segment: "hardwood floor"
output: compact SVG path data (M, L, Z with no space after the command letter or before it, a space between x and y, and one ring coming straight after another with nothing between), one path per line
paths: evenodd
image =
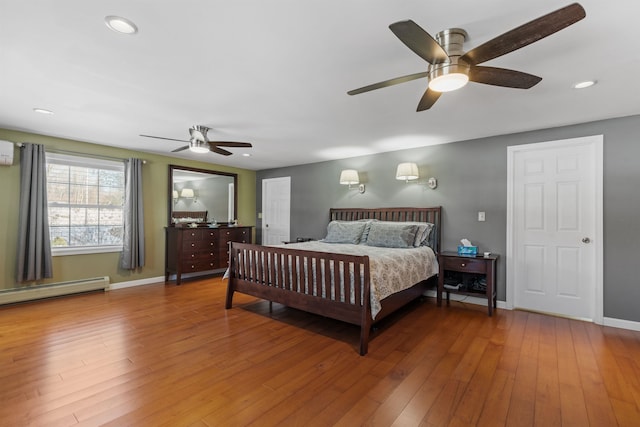
M417 302L382 323L371 340L367 357L357 355L358 328L274 304L270 314L268 302L237 294L231 311L223 308L226 281L218 278L186 282L179 286L162 284L0 307L0 426L89 426L217 426L222 425L289 426L475 426L640 426L640 333L525 312L499 310L489 319L484 307L452 302L452 306L437 308L433 299Z

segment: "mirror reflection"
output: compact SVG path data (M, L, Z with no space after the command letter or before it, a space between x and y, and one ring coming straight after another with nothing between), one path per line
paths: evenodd
M227 224L235 221L236 203L236 174L170 165L169 182L170 186L169 197L169 219L170 225L182 223L190 223Z

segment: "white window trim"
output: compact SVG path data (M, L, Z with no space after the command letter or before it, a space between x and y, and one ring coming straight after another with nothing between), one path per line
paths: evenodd
M114 245L108 246L98 246L56 247L52 247L52 256L56 257L57 256L77 255L88 254L105 253L122 252L124 246L120 245Z
M53 152L46 152L47 160L52 160L57 163L71 165L86 166L86 160L90 160L91 166L111 170L124 170L124 161L122 160L122 167L119 160L111 159L103 159L89 155L83 154L68 154ZM53 257L61 256L91 254L123 252L123 245L101 245L99 246L74 246L70 247L64 246L52 246L51 248Z

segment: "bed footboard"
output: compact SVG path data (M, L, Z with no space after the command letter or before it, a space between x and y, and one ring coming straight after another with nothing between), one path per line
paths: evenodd
M360 326L360 355L366 354L368 349L369 332L372 324L370 298L369 257L310 251L304 251L281 247L272 247L232 242L230 246L229 277L225 308L231 309L233 296L236 291L302 310Z

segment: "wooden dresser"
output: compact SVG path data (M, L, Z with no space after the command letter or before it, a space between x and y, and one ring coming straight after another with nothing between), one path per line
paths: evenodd
M237 242L252 243L252 227L237 226L239 227L221 227L217 228L201 227L197 228L181 227L166 227L165 272L165 282L168 282L171 274L176 274L176 284L180 286L182 274L201 272L223 269L228 266L228 243L232 241Z

